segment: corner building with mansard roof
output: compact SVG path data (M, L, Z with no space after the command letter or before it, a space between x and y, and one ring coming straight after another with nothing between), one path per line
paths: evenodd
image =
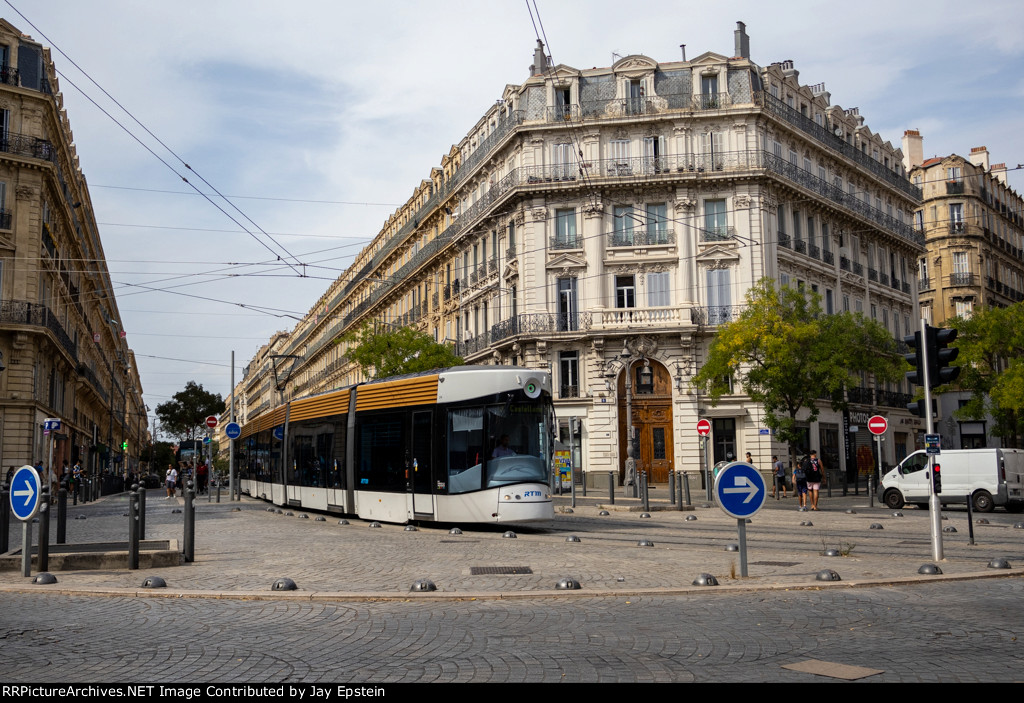
M147 416L135 357L126 340L108 270L86 178L82 172L50 51L0 18L0 439L0 467L9 467L50 460L52 443L53 466L80 462L91 478L108 468L117 473L139 470L139 452L149 440ZM47 418L61 419L61 429L48 435L43 427Z
M713 407L692 388L690 379L703 363L718 326L735 318L750 286L764 276L819 292L826 312L848 310L872 316L899 338L916 328L917 290L912 280L924 240L911 224L921 193L906 177L901 152L869 129L857 110L833 106L823 84L801 85L791 60L760 67L751 60L745 27L738 23L732 57L710 52L664 64L642 55L625 56L608 68L582 70L550 62L539 42L529 76L521 85L507 85L500 98L420 185L279 347L289 366L275 403L358 382L360 372L346 361L338 336L369 322L413 326L454 347L471 364L515 364L551 370L563 441L575 424L579 463L597 485L606 485L605 472L624 470L629 405L640 448L639 465L664 482L670 470L699 470L703 460L695 424L701 416L712 420L711 461L750 454L761 468L787 450L764 430L763 411L738 391ZM850 392L851 410L847 418L824 405L818 422L807 424L806 449L817 448L832 469L874 464L865 420L876 411L889 417L894 439L883 447L887 462L914 448L922 422L906 413L907 384L877 385L870 376ZM270 374L269 364L251 364L251 374ZM845 434L844 425L860 425L860 434ZM268 378L246 381L252 388L268 384ZM249 401L250 419L262 402Z

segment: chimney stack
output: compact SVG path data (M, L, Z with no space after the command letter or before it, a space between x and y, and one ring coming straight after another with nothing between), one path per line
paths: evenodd
M735 56L747 59L750 59L749 48L749 38L745 31L745 23L738 21L737 28L734 33L735 39Z
M918 130L905 130L902 141L903 160L903 164L906 170L909 171L923 163L923 138Z
M1005 163L1001 163L992 165L991 172L994 178L1005 186L1008 186L1007 175L1007 167Z
M544 46L542 41L538 39L534 54L534 63L530 67L530 75L532 76L544 74L548 69L547 57L544 51Z
M973 165L981 167L985 171L989 171L989 153L986 146L980 146L971 148L969 160Z

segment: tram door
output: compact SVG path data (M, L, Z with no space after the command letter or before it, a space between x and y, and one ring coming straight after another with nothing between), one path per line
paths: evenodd
M416 412L412 413L411 455L409 460L412 490L410 494L410 518L433 518L435 510L432 486L432 410Z

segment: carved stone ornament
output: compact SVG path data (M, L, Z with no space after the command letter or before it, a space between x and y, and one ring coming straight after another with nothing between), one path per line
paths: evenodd
M629 134L627 130L623 127L619 127L615 129L613 134L613 138L617 140L624 140L629 138Z
M538 222L544 222L547 218L547 212L546 208L538 207L532 209L531 213L533 221Z
M522 350L519 342L514 342L511 348L512 356L519 356Z
M734 208L739 209L745 209L750 207L751 203L751 199L749 195L744 193L740 193L735 196L733 200Z
M518 227L522 227L525 222L525 214L523 211L519 211L514 214L513 219L514 224Z
M696 200L686 197L681 197L676 200L675 207L677 211L688 212L694 211L697 205Z
M700 265L710 270L724 270L732 267L734 263L723 259L718 259L716 260L698 262L700 263Z
M645 356L648 357L652 356L656 353L658 346L656 340L650 337L644 336L635 336L625 338L625 345L633 357Z
M37 198L39 194L39 189L26 185L18 185L16 188L16 196L18 200L28 200Z

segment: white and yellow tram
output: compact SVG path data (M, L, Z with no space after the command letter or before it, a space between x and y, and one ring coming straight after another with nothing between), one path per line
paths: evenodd
M361 518L398 523L413 521L466 522L527 522L554 518L548 479L551 471L553 410L550 373L514 367L482 366L455 368L374 381L290 402L245 425L236 443L236 461L243 491L279 505L355 515Z

